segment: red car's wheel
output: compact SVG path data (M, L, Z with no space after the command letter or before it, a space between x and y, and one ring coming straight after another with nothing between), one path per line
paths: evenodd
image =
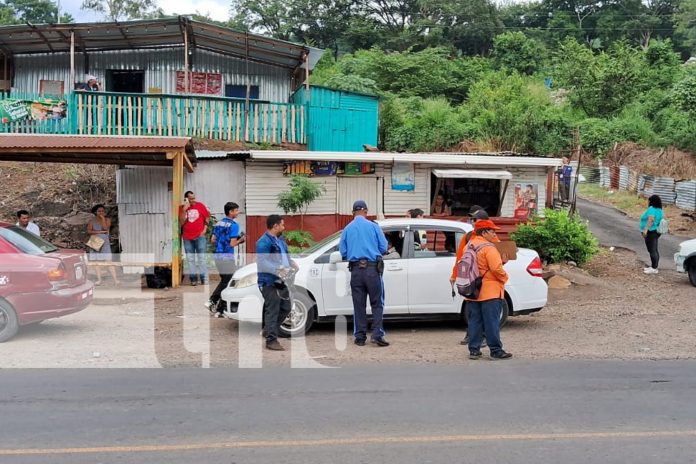
M19 329L18 319L15 310L6 302L0 299L0 343L10 340L11 338L15 336Z

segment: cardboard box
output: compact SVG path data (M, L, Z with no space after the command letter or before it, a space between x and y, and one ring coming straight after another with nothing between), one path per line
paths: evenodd
M502 241L494 243L494 244L502 256L507 255L508 260L517 260L517 247L515 241Z

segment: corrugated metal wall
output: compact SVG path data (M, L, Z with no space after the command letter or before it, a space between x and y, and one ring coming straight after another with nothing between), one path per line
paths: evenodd
M370 214L378 216L383 213L382 208L384 191L383 184L384 177L368 176L358 176L354 177L348 176L343 177L338 177L338 184L337 213L343 215L352 215L352 204L357 200L363 200L367 203Z
M117 201L119 208L119 232L123 253L136 254L152 254L155 262L171 262L171 193L168 188L172 178L172 169L165 167L134 167L117 170ZM218 219L224 217L224 203L231 201L238 203L244 213L244 162L225 160L200 161L195 172L185 175L185 190L194 190L198 199L205 204ZM243 231L246 227L246 215L240 215L237 220ZM244 247L239 252L244 253ZM134 259L123 259L130 261Z
M416 189L412 192L392 191L391 186L391 166L377 163L374 176L350 176L314 177L313 180L320 182L328 189L325 195L310 206L308 214L351 214L352 202L358 199L364 199L375 214L382 212L388 216L405 215L407 210L413 208L420 208L427 212L430 210L430 178L433 165L416 165ZM248 162L246 168L247 214L257 216L279 213L276 196L287 188L288 178L282 175L282 162ZM538 205L544 205L546 201L546 188L547 172L545 167L501 167L513 174L503 204L502 215L512 217L514 213L514 183L538 184ZM472 169L491 169L485 166L467 166ZM375 191L377 185L381 186Z
M172 178L172 168L162 167L133 167L135 168L119 169L116 176L117 200L119 211L119 237L123 254L151 254L154 262L171 262L171 194L168 189L168 184ZM143 260L125 256L121 260L132 262L142 262Z
M317 87L311 87L310 106L308 113L308 124L307 133L309 151L362 151L365 143L376 147L378 139L379 109L379 98ZM298 104L307 104L305 89L300 89L292 96L292 101ZM331 120L331 125L325 122Z
M145 93L150 88L159 88L164 93L176 94L176 71L184 69L183 48L176 47L159 50L134 50L112 51L89 54L89 71L104 83L107 70L145 70ZM64 80L66 92L73 88L69 85L70 71L70 58L68 54L18 55L14 58L16 72L14 86L18 91L33 93L38 92L39 79ZM292 78L290 70L249 62L249 78L251 85L259 85L259 99L275 102L287 103L290 99ZM246 63L242 60L202 50L195 50L191 60L192 72L213 72L223 74L223 85L246 85ZM84 59L82 54L76 54L76 80L84 81Z
M405 215L409 209L418 208L428 211L430 207L429 193L430 177L431 169L416 164L415 171L415 190L411 191L397 191L391 189L391 166L385 166L385 172L384 207L385 215Z
M278 200L277 195L288 188L289 178L283 175L283 166L281 162L246 162L246 173L247 215L254 216L260 216L272 214L282 214L277 205ZM336 213L337 197L337 177L332 175L327 177L314 177L313 180L323 185L326 189L325 193L309 207L308 214L332 214Z

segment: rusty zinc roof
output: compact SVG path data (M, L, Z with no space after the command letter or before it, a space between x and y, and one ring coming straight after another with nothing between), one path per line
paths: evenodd
M95 164L142 165L156 165L169 166L173 162L166 157L168 152L185 152L192 163L196 161L192 142L190 138L176 137L93 136L20 134L1 134L0 139L0 160L9 161L53 162Z

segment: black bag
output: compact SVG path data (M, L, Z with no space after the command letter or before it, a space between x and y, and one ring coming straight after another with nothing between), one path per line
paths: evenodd
M148 288L156 289L160 289L167 288L172 286L172 272L170 268L157 266L153 268L146 268L146 283Z

